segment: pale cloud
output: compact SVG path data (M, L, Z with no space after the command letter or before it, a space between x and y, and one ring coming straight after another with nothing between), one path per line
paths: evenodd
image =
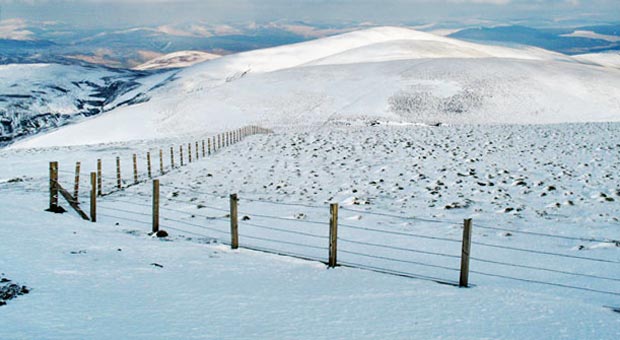
M0 39L23 40L34 40L34 33L27 29L27 22L22 19L9 19L0 21Z
M552 21L558 18L583 18L583 12L598 20L617 21L620 16L619 0L391 0L0 0L2 7L2 17L21 17L37 21L54 20L90 27L125 28L140 26L160 27L172 34L198 36L218 35L229 28L223 27L218 33L212 30L214 25L228 24L234 26L241 22L282 22L331 23L372 22L378 24L403 24L490 19L497 21L507 21L511 19L534 18ZM173 31L167 25L186 22L208 22L210 30L201 32L199 27ZM295 23L290 29L308 36L320 34Z

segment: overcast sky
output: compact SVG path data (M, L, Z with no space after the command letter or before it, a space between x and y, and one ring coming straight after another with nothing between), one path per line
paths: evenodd
M474 21L478 19L488 19L499 21L527 19L562 20L576 20L586 22L620 21L620 0L417 0L0 0L2 19L19 18L41 21L60 21L84 27L120 27L188 22L201 20L216 23L257 21L264 22L280 20L330 23L371 21L376 24L405 24L456 21Z

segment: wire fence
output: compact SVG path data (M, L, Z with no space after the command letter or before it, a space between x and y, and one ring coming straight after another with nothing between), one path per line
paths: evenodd
M161 228L179 235L205 238L223 244L263 252L328 263L338 255L338 265L388 274L429 280L459 286L458 273L463 274L464 238L457 235L464 227L463 221L429 218L342 206L337 207L340 213L354 215L338 220L329 209L330 205L322 205L242 197L232 202L232 198L222 193L205 191L192 186L164 185L161 197L157 197L157 218ZM515 245L484 240L483 235L474 233L471 244L474 248L472 257L467 254L467 262L472 261L472 270L467 271L476 277L502 280L616 296L620 296L620 291L611 288L620 278L611 274L618 273L620 259L589 256L574 253L575 243L588 242L609 245L615 252L620 246L620 241L613 238L558 234L475 223L474 230L494 231L527 237L531 242ZM147 182L176 168L171 161L168 167L162 165L154 168L161 170L138 173L134 164L132 175L127 179L99 174L97 185L98 192L97 215L106 221L142 229L152 227L154 222L154 202L152 194L126 190L132 186ZM76 203L84 205L89 204L91 189L90 177L76 175L75 171L58 171L61 177L58 182L75 184L66 190L77 194ZM417 223L410 230L396 229L396 222L413 222ZM188 195L201 197L198 201L186 200ZM113 189L102 192L101 187ZM362 215L364 219L350 219Z
M368 222L348 223L338 223L338 265L388 274L434 281L457 286L462 256L460 252L462 239L445 235L445 231L460 230L462 223L447 220L422 218L372 211L364 211L341 206L341 212L417 221L435 225L440 224L443 228L421 228L415 231L390 230L386 227L368 226ZM484 277L615 296L620 296L620 292L610 289L620 278L609 274L617 271L620 262L612 259L571 254L571 249L561 252L478 241L475 237L472 243L476 250L483 248L505 252L527 254L524 259L495 252L482 251L470 258L474 267L470 272L477 277ZM239 240L241 248L288 256L327 263L329 248L329 213L326 206L240 198ZM183 234L204 237L229 246L231 237L229 199L224 195L202 192L194 188L171 185L163 188L182 193L204 194L205 201L190 202L179 196L162 198L162 227ZM150 226L151 197L123 191L128 197L104 197L100 205L107 216L128 222L139 221L139 226ZM571 236L480 226L484 230L498 230L525 235L533 239L546 238L557 239L562 241L615 243L614 239ZM544 266L543 256L587 263L597 263L610 266L608 273L571 270L570 266ZM301 210L308 215L302 219L290 217ZM580 279L583 285L574 284L575 278ZM265 209L264 205L271 205L272 209ZM272 211L282 211L273 215ZM491 269L506 268L496 271Z

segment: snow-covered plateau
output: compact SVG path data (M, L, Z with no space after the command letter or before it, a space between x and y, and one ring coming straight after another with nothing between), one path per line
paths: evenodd
M376 28L303 43L225 56L185 68L140 75L136 86L116 99L117 107L51 131L21 139L0 152L0 277L27 287L28 292L0 305L0 339L388 339L619 339L620 330L620 69L538 49L480 45L402 28ZM49 205L49 161L59 161L59 183L73 194L76 162L82 162L77 199L84 210L89 208L90 174L102 160L102 196L97 199L97 223L82 220L62 199L67 214L45 212ZM272 129L274 133L253 135L204 157L195 143L251 123ZM151 237L153 187L147 173L147 151L151 156L153 175L161 181L160 226L170 234L166 238ZM469 288L458 288L464 219L473 219ZM338 203L338 267L327 269L331 203ZM238 194L239 250L230 250L230 194ZM123 190L116 191L116 157L120 160ZM134 183L132 156L137 155L138 185ZM180 167L179 147L184 147L184 167ZM142 98L139 103L119 104L130 98ZM160 174L159 152L163 155L164 174ZM170 147L177 167L171 168Z

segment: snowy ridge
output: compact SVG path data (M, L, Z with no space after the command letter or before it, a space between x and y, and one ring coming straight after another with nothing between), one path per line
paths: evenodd
M620 120L620 71L607 67L596 67L560 54L530 47L514 48L476 44L404 28L384 27L358 31L307 42L226 56L205 62L171 73L164 73L172 80L149 92L150 102L117 109L100 116L90 122L85 122L21 143L19 147L98 143L169 136L214 131L255 123L271 126L294 126L300 124L322 124L329 120L370 118L413 123L485 124L504 123L530 124Z

